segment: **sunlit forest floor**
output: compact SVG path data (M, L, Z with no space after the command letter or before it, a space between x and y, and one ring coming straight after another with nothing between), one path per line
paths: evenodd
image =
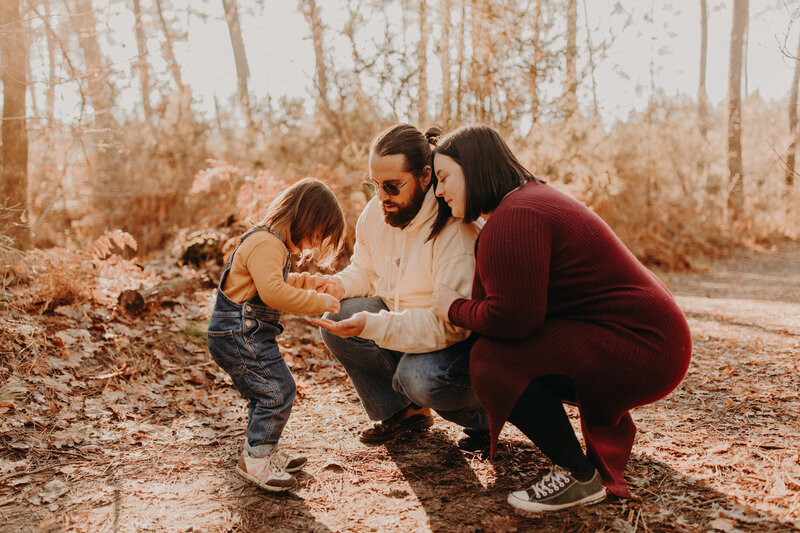
M360 443L356 435L367 421L353 388L339 366L330 359L315 330L302 317L288 316L280 342L300 391L282 442L310 456L296 493L268 494L238 478L233 471L244 434L245 406L205 351L203 334L213 297L211 288L200 290L138 318L78 304L56 308L56 312L37 315L6 308L0 319L0 531L314 531L724 531L784 531L800 529L800 360L800 245L789 245L765 252L744 251L697 274L662 274L688 317L694 338L694 359L683 385L666 399L633 412L639 432L627 474L634 498L537 517L517 515L505 502L508 492L524 487L548 467L537 450L514 429L506 426L496 462L455 448L461 430L440 419L429 432L372 448Z

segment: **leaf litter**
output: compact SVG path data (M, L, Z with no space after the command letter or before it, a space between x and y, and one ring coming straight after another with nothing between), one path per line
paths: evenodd
M310 456L297 492L281 495L267 494L232 473L247 421L244 404L205 351L202 335L213 300L213 290L199 290L135 318L106 306L82 303L57 306L49 313L31 314L8 308L0 317L0 522L2 531L625 531L788 531L800 529L800 371L800 245L788 245L760 254L745 251L700 273L662 275L689 319L694 339L694 358L683 384L665 400L633 411L639 431L627 475L634 498L542 516L517 515L504 501L509 491L523 487L548 468L545 459L514 427L505 427L496 461L455 448L461 430L439 418L431 431L372 448L356 438L367 421L358 398L340 365L331 359L317 333L304 317L287 315L279 344L298 384L298 395L282 444ZM177 275L159 264L145 273L152 279ZM578 428L577 413L569 407L573 424ZM118 286L136 284L120 279ZM111 279L97 285L112 287Z

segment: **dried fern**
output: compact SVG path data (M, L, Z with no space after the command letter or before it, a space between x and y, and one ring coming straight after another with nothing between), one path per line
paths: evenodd
M136 252L138 245L136 241L129 233L117 229L103 235L96 240L88 250L89 257L99 260L104 260L116 253L121 255L127 247Z

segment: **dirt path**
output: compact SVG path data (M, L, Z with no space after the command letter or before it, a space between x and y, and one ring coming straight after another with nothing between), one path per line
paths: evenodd
M366 417L351 386L302 319L290 319L282 342L301 391L285 434L284 443L310 456L297 493L273 496L241 481L232 471L243 436L244 410L222 373L211 364L197 336L210 302L208 292L178 309L163 309L146 324L113 320L91 311L42 318L8 313L0 318L0 382L17 384L13 399L0 397L0 531L420 531L786 531L800 529L800 397L800 245L764 254L743 253L700 274L663 276L688 316L694 339L694 359L683 385L665 400L633 412L640 431L627 476L635 498L541 517L519 516L504 502L508 492L522 487L547 467L537 450L512 428L504 429L501 452L494 464L454 447L460 430L440 419L430 433L371 448L356 440Z

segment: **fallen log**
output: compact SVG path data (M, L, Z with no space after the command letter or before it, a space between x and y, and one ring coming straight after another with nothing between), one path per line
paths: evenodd
M204 287L209 287L213 285L207 276L190 278L184 277L164 281L153 286L136 290L123 290L118 297L118 308L125 310L128 314L138 314L157 305L175 301L179 296L196 291Z

